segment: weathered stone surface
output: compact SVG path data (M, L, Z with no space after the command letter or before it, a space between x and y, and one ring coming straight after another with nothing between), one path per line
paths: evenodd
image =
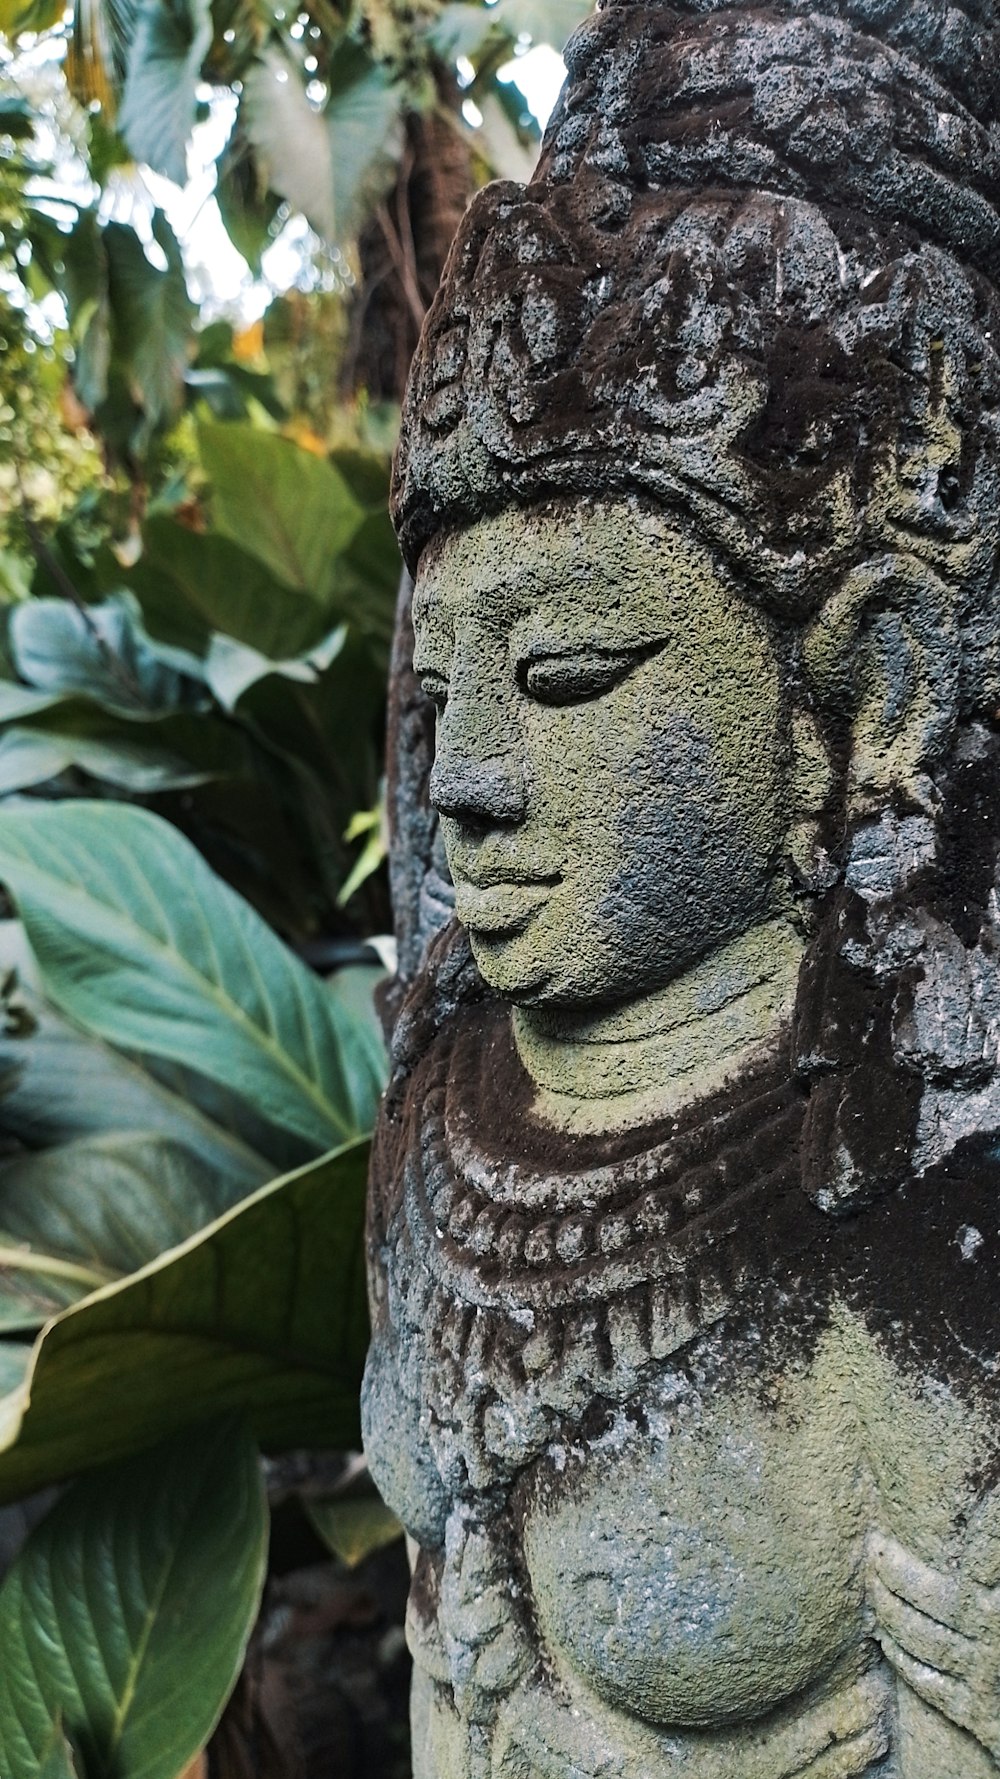
M1000 875L1000 360L1000 26L991 4L655 5L619 2L582 28L566 53L571 75L531 185L489 187L463 223L414 366L394 487L398 525L416 585L401 618L394 685L394 882L402 940L392 1079L376 1143L369 1240L374 1335L364 1397L374 1474L418 1545L411 1602L415 1779L974 1779L1000 1774Z

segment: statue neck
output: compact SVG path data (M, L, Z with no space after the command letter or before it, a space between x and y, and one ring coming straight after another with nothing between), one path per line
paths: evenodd
M651 993L608 1009L514 1009L513 1032L520 1060L537 1087L534 1112L545 1124L580 1134L627 1128L679 1113L685 1106L712 1094L765 1058L792 1015L803 948L801 936L781 917L755 926L674 980Z

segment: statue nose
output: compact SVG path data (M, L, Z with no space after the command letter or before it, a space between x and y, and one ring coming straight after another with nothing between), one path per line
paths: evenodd
M526 810L526 790L523 775L512 756L504 755L481 758L451 755L444 758L438 757L430 775L429 792L431 802L440 814L470 825L515 824L523 820Z

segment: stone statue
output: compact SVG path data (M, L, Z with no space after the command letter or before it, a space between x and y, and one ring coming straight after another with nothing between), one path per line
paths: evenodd
M1000 296L1000 17L994 0L782 0L776 5L612 1L570 41L567 84L530 185L493 184L467 212L414 363L396 475L394 512L415 590L401 618L394 687L396 887L402 962L390 1086L376 1144L369 1234L373 1338L363 1402L371 1467L413 1539L414 1779L983 1779L1000 1774L1000 899Z

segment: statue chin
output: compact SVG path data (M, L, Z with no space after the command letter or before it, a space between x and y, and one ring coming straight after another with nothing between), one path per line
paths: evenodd
M470 206L414 362L393 486L396 527L415 582L403 604L391 697L396 751L389 786L400 957L392 1077L374 1150L368 1248L372 1341L364 1391L365 1444L377 1484L418 1545L409 1610L415 1779L1000 1779L1000 975L1000 257L1000 186L995 174L1000 32L985 0L868 4L660 8L610 0L567 46L568 83L530 185L492 184Z

